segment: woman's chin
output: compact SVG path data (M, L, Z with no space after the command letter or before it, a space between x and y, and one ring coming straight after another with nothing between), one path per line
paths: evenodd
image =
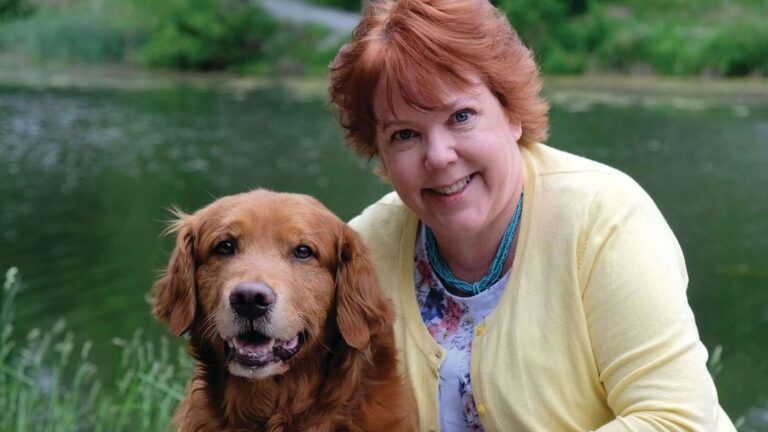
M483 230L485 224L482 222L484 218L474 212L475 209L467 209L466 211L458 212L452 215L442 214L436 218L432 218L432 224L427 220L423 220L435 234L439 241L440 238L471 238Z

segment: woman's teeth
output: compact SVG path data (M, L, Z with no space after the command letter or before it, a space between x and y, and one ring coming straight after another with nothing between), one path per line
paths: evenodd
M448 186L443 187L433 188L432 190L439 194L444 195L451 195L459 192L464 189L471 179L471 175L470 175Z

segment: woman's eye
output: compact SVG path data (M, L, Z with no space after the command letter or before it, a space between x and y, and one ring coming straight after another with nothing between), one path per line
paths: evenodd
M309 246L305 245L300 245L294 249L293 253L294 257L301 259L306 259L312 257L314 254L312 250Z
M392 139L396 141L402 141L410 139L414 137L416 133L412 130L408 129L404 129L402 130L397 131L392 135Z
M235 254L235 242L228 240L218 242L214 248L215 254L222 256L227 256Z
M455 113L453 116L456 123L463 123L467 121L472 117L473 113L472 111L468 109L464 109Z

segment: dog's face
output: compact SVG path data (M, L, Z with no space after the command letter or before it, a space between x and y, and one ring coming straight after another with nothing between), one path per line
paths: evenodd
M305 196L257 190L252 192L223 198L192 215L181 215L172 228L179 236L166 273L156 284L153 311L160 320L168 323L173 333L177 335L189 330L222 354L222 359L231 374L249 378L260 379L284 373L295 363L321 349L324 335L329 325L336 326L347 344L362 351L367 345L371 334L391 323L390 307L380 294L372 268L356 234L314 199Z

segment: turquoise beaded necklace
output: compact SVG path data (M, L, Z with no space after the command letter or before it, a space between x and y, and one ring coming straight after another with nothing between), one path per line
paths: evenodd
M495 257L486 276L477 282L471 283L458 279L452 272L438 252L436 239L431 229L425 225L426 231L427 253L430 264L434 272L443 282L464 293L471 295L475 295L486 290L500 280L504 264L509 254L513 240L515 236L521 215L522 211L523 198L521 193L519 201L512 219L503 236Z

